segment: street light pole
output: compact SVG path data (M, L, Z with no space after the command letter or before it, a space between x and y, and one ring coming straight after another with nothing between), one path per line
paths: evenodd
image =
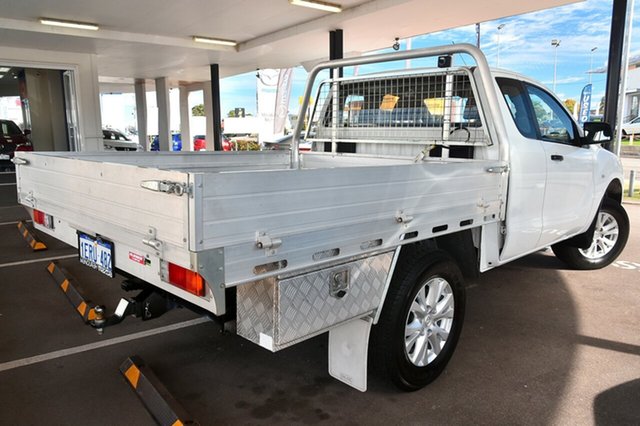
M554 48L554 68L553 85L553 89L554 95L556 92L556 87L557 67L557 49L559 46L561 42L561 40L557 39L552 39L551 44Z
M590 59L589 78L589 84L593 83L592 82L593 66L593 54L596 49L597 51L597 47L593 47L590 51Z
M500 64L500 39L501 31L505 26L505 24L500 24L497 28L498 33L497 38L497 62L496 67L499 68Z

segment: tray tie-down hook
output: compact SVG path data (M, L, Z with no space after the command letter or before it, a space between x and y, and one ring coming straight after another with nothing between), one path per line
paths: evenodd
M155 227L150 226L148 229L148 234L149 238L142 239L142 243L146 245L155 249L158 253L156 253L158 256L162 249L162 241L158 240L157 237L157 232Z

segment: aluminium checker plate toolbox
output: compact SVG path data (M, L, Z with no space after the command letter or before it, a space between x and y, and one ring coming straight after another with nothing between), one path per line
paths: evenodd
M281 275L238 286L237 291L237 334L274 352L322 333L337 325L372 312L379 306L391 266L394 251L391 251L297 275ZM336 292L333 286L337 279L342 286L342 291Z

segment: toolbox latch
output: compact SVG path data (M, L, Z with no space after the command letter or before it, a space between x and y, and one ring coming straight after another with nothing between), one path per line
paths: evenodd
M330 296L336 298L340 299L346 295L349 289L350 277L350 269L345 269L345 270L334 273L330 285Z

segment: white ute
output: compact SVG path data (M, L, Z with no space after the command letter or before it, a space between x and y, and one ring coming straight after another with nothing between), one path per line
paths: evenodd
M604 123L586 123L583 131L553 94L537 83L519 75L501 71L491 72L480 49L463 44L324 62L311 70L301 111L306 111L318 72L343 67L426 57L437 58L438 67L325 80L314 95L317 101L306 124L302 113L296 126L291 151L172 153L17 152L16 161L18 201L38 213L37 229L78 248L80 261L112 277L116 271L139 280L141 286L165 297L220 317L232 315L240 335L274 352L329 330L329 369L332 376L362 391L366 390L368 359L377 361L395 384L405 390L419 389L438 377L452 356L462 328L465 306L464 279L549 246L560 259L576 269L596 269L610 264L625 247L630 225L621 203L623 174L618 158L600 146L612 130ZM452 54L463 54L466 62L475 61L475 67L451 65ZM302 130L314 151L298 152Z

